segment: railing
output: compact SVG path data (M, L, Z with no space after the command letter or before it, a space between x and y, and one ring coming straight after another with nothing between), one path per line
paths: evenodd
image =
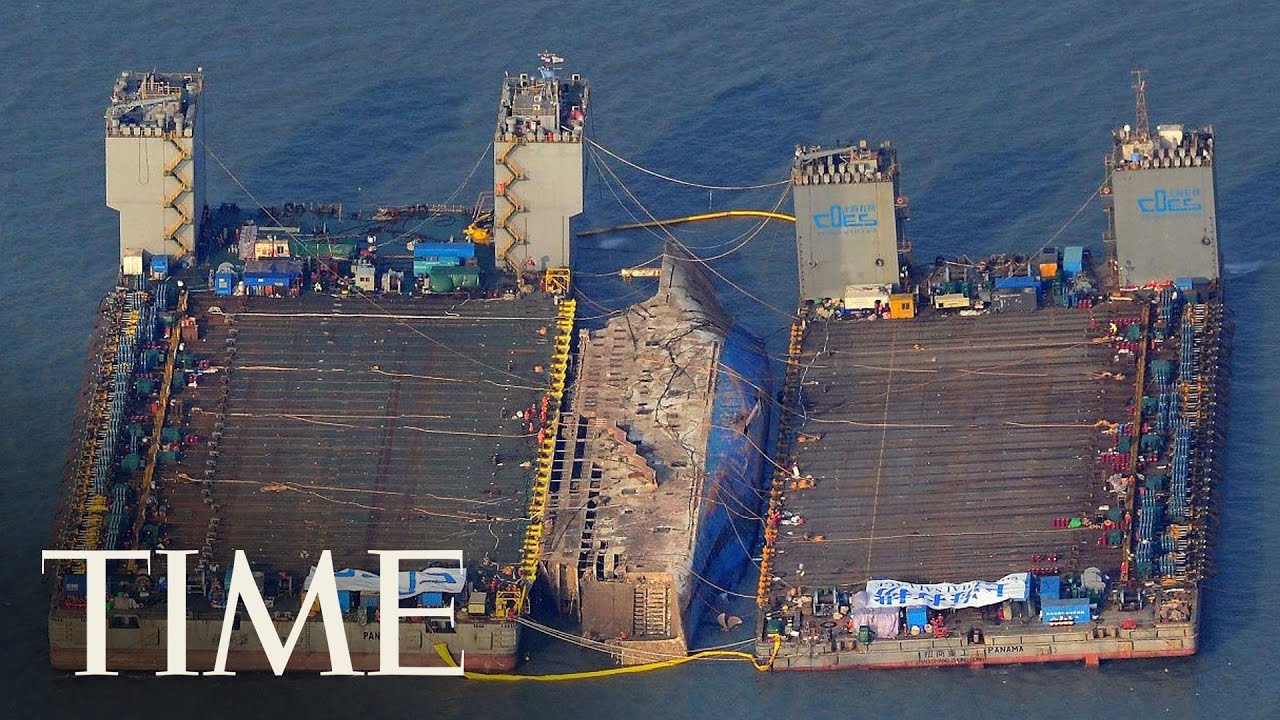
M781 513L782 498L790 474L783 470L791 456L791 446L794 440L795 430L791 425L791 412L790 403L796 399L800 377L800 360L806 325L804 320L795 320L791 327L789 341L788 356L778 434L779 445L776 461L779 465L773 473L764 530L764 544L762 549L756 601L760 608L768 605L772 574L772 565L776 552L775 546L779 529L773 520Z
M570 346L576 312L576 301L566 298L560 303L557 315L552 357L549 370L547 423L543 430L535 461L535 473L530 491L528 514L531 520L526 529L519 572L523 593L520 604L522 608L536 579L541 555L545 516L549 500L552 469L568 370Z

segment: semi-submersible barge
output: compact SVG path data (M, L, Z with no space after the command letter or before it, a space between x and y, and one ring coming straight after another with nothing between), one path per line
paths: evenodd
M793 170L801 292L807 303L793 326L758 590L758 655L772 657L774 669L886 668L1156 657L1194 654L1220 462L1227 352L1214 197L1213 130L1147 125L1143 79L1138 75L1137 125L1116 130L1100 192L1108 219L1101 263L1093 263L1084 248L1042 249L1029 257L937 262L924 270L913 266L901 228L906 216L894 150L888 146L798 153Z
M457 628L434 622L406 622L399 632L402 665L438 665L463 655L469 670L508 670L518 663L519 616L535 574L555 430L565 381L576 304L567 298L568 218L580 211L589 85L577 75L562 77L550 63L541 73L504 79L494 132L494 193L483 193L474 207L412 206L353 217L340 206L287 205L246 215L227 205L212 212L203 204L202 73L125 72L118 78L106 116L107 203L120 212L121 282L101 306L59 517L57 547L80 549L196 549L187 581L190 668L210 669L219 642L234 551L244 550L282 637L295 621L308 575L321 550L332 550L338 581L348 644L355 669L378 668L380 608L372 549L462 550L466 568L402 567L398 606L457 607ZM164 593L156 576L122 564L111 569L108 668L157 671L166 665ZM51 664L78 670L85 664L84 568L60 567L49 626ZM292 670L328 669L330 661L323 631L308 621L289 662ZM231 636L230 670L269 669L253 626L238 625Z
M734 627L724 595L759 567L755 653L775 669L873 668L1168 656L1194 653L1221 433L1226 336L1220 295L1212 131L1139 123L1116 132L1101 193L1109 222L1098 263L1080 245L993 258L913 264L894 147L797 148L792 174L801 295L780 393L772 393L767 352L718 303L703 264L672 236L660 267L632 274L657 278L656 293L592 330L578 326L570 282L570 219L582 211L588 85L547 56L539 73L504 80L494 131L493 187L472 206L412 206L354 218L339 205L208 211L203 204L202 73L123 73L106 121L108 204L121 212L121 285L102 303L59 515L58 546L81 549L198 549L187 583L190 668L211 668L222 628L232 551L245 550L281 636L293 625L315 552L333 550L346 629L355 668L377 667L379 607L367 549L463 549L466 567L402 567L399 606L457 606L457 624L410 622L400 628L402 665L436 665L465 654L468 670L501 670L516 666L531 590L541 594L593 644L627 665L685 655L702 627ZM156 671L166 664L164 591L157 577L123 564L111 568L108 667ZM49 626L52 665L75 670L85 666L84 568L59 568ZM288 669L328 670L325 636L314 618L306 623ZM269 669L254 628L232 630L230 669Z

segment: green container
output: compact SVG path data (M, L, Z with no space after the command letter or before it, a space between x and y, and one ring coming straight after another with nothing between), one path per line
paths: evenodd
M778 635L782 634L785 626L783 620L779 619L769 619L766 624L766 634Z
M858 640L860 643L867 644L871 642L872 638L872 632L870 626L866 625L860 625L858 632Z
M175 387L181 387L186 385L186 373L180 369L176 369L173 374L172 381L172 385Z
M126 430L129 435L134 438L141 438L145 433L145 427L140 423L134 423L127 426Z
M128 472L136 472L142 465L141 456L137 453L129 453L122 459L121 464L122 469Z
M154 382L149 378L144 377L137 380L137 396L144 397L151 394L154 390Z
M177 428L173 428L169 427L162 430L161 436L162 442L179 442L182 438L182 432Z
M176 452L168 451L158 453L157 458L157 462L164 464L173 464L178 462L178 455Z

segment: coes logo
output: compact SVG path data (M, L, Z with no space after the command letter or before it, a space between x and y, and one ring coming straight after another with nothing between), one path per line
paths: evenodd
M1202 212L1203 206L1199 199L1201 194L1200 188L1182 188L1176 189L1156 188L1151 196L1138 197L1137 205L1141 213L1149 215L1158 214L1197 213Z
M838 232L846 230L866 231L879 226L876 217L876 204L859 204L843 206L839 205L832 205L826 212L813 215L813 223L820 232Z

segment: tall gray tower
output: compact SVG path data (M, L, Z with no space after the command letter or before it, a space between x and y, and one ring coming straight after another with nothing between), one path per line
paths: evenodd
M875 148L862 141L855 146L833 149L798 147L792 171L801 301L844 297L846 287L877 285L892 289L900 286L902 266L899 255L907 252L901 221L905 219L905 202L898 194L898 168L895 151L887 141Z
M1220 262L1215 203L1214 138L1212 127L1189 129L1181 125L1159 125L1152 134L1147 129L1144 77L1138 72L1136 128L1126 125L1113 133L1113 148L1105 160L1107 176L1103 189L1103 206L1108 216L1108 229L1103 241L1106 257L1117 273L1121 288L1187 277L1219 278Z
M508 76L503 83L494 139L494 187L495 205L494 228L497 258L514 271L539 271L570 267L570 219L583 210L584 163L583 146L589 99L589 84L576 73L564 79L558 69L563 59L545 52L541 57L543 63L537 75Z
M200 211L204 207L203 168L203 125L198 108L203 88L203 72L122 72L117 78L105 116L106 152L106 204L120 213L120 256L134 250L180 258L194 254Z

